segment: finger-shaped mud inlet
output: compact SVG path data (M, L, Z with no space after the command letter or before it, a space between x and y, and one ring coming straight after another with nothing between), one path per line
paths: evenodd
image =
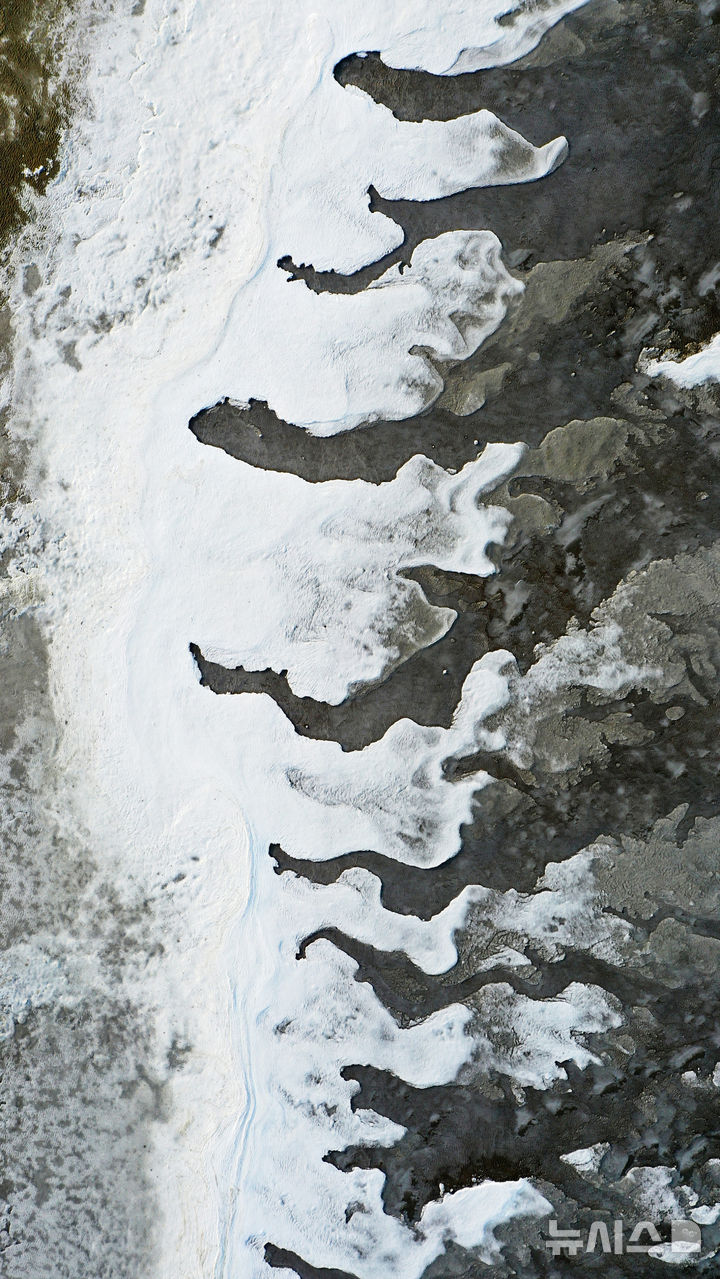
M37 0L0 24L0 101L3 398L0 754L4 800L0 970L1 1273L13 1279L559 1279L566 1274L661 1277L669 1265L711 1276L720 1256L720 454L719 7L715 0L415 0L409 5L316 3L46 4Z

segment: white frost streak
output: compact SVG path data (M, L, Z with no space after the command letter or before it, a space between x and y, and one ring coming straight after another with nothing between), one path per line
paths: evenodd
M359 92L340 90L332 68L350 52L379 48L388 63L445 73L513 60L580 0L518 4L507 22L508 0L407 4L190 0L179 6L148 0L141 15L87 21L89 115L70 131L61 175L51 188L45 242L30 232L17 265L37 263L43 282L32 298L15 291L17 431L40 432L36 504L53 549L33 562L32 598L43 595L65 796L54 801L68 836L80 829L104 870L165 905L166 974L158 994L158 1038L179 1035L193 1050L169 1086L173 1120L159 1126L149 1168L161 1205L157 1279L261 1279L265 1241L367 1279L417 1279L450 1238L490 1260L494 1226L515 1215L545 1213L550 1205L524 1182L483 1183L426 1206L416 1234L383 1212L381 1173L335 1170L321 1156L350 1142L392 1143L402 1130L377 1114L353 1111L341 1067L363 1062L393 1071L419 1087L451 1080L473 1057L468 1008L453 1006L401 1031L347 958L325 940L294 957L300 935L331 922L370 944L403 949L428 972L446 971L474 892L469 891L427 924L383 911L373 877L354 873L322 892L275 875L266 849L277 838L297 857L324 859L364 846L413 865L434 865L453 854L483 773L452 784L441 771L445 757L504 745L483 723L507 699L506 654L490 654L472 668L451 728L424 728L404 719L361 753L302 739L268 696L218 697L201 687L187 645L197 641L210 657L285 671L296 692L339 702L350 687L375 680L447 630L453 614L431 605L401 571L423 564L481 575L491 572L487 543L503 539L507 516L479 500L515 465L517 450L493 446L456 476L415 457L386 485L336 482L313 486L289 476L260 473L198 444L186 427L193 412L221 398L264 399L282 416L323 436L380 418L399 419L431 403L443 385L432 360L463 360L496 328L520 287L502 265L497 238L485 231L454 232L418 246L407 270L392 267L356 296L317 294L277 270L282 255L349 272L400 243L394 223L367 210L368 186L392 198L429 198L468 186L539 178L563 158L562 138L536 149L484 111L447 124L401 124ZM556 1018L565 1052L574 1028L610 1014L584 1006Z
M295 920L294 928L289 928L287 942L294 951L306 936L324 928L333 926L351 937L385 951L401 951L427 973L440 974L448 971L457 961L457 950L453 936L464 924L472 903L485 892L476 886L469 886L443 910L427 922L411 914L403 915L385 910L380 901L382 885L379 877L357 866L344 871L335 883L321 887L289 872L283 873L280 891L292 906L287 921Z

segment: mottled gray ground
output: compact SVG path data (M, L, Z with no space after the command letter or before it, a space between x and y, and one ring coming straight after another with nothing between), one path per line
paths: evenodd
M145 1163L152 1125L164 1120L164 1081L174 1063L158 1078L144 1012L127 995L125 983L129 963L142 970L158 944L150 906L130 890L122 901L100 874L89 851L64 837L55 812L53 760L58 735L51 709L44 634L32 604L21 614L5 602L0 608L0 1031L0 1273L4 1279L137 1279L152 1271L154 1204ZM78 62L62 62L70 7L64 0L11 0L0 16L0 266L7 266L13 236L32 213L33 199L57 172L61 135L80 83ZM6 433L6 415L0 411L0 500L9 519L27 504L25 449ZM4 284L0 284L0 377L10 373L12 326ZM15 552L11 545L0 560L0 580L6 579ZM31 292L38 282L37 267L25 271L25 288Z
M406 1126L408 1134L390 1151L359 1149L335 1153L337 1165L377 1164L387 1172L386 1209L414 1223L428 1199L481 1179L529 1176L556 1206L561 1225L586 1226L594 1219L657 1220L666 1239L669 1218L720 1200L720 1127L714 1070L720 1057L720 806L719 802L720 580L717 392L683 392L636 372L641 349L688 354L720 328L718 220L720 5L682 0L596 0L553 30L531 56L510 67L447 79L386 69L377 56L349 59L336 70L341 82L358 84L404 119L447 118L488 106L536 143L563 131L571 142L568 162L540 184L468 192L429 204L375 202L405 228L405 245L391 258L348 279L284 261L309 288L354 291L427 236L452 228L491 227L503 241L507 263L528 287L517 309L472 359L450 370L440 403L414 420L317 440L285 425L262 403L243 411L221 403L190 423L198 438L256 465L294 471L312 481L338 476L386 480L416 451L457 469L488 440L524 440L531 447L513 476L495 495L515 516L508 545L496 549L497 575L481 582L428 569L417 573L430 600L456 608L459 618L445 639L412 658L380 685L336 708L294 696L282 675L223 670L194 650L203 680L220 694L262 689L273 695L302 733L359 749L401 715L448 725L471 663L490 648L508 648L516 658L511 702L496 718L509 743L502 752L447 763L450 776L483 766L496 780L479 797L458 858L430 872L396 865L367 850L323 865L297 864L275 847L277 868L328 882L353 863L380 873L386 906L430 918L469 882L487 885L495 895L468 923L454 972L431 979L399 955L382 953L330 931L398 1019L406 1023L457 998L468 1002L487 1049L455 1086L418 1091L371 1067L349 1069L360 1086L354 1104L374 1108ZM550 1000L575 980L605 991L623 1016L619 1027L590 1038L599 1061L541 1088L519 1083L524 1053L511 1019L523 999ZM660 1275L664 1263L640 1254L552 1259L535 1224L508 1231L499 1276ZM586 663L567 661L563 688L550 692L541 677L549 662L564 660L561 636L587 637L590 646L616 622L624 660L653 669L651 677L629 677L613 695L593 689ZM516 893L534 896L550 886L558 896L550 930L537 935L511 924ZM569 926L560 904L573 901L573 857L586 848L583 923ZM479 1276L486 1268L453 1246L427 1276ZM268 1256L306 1279L342 1279L269 1247ZM720 1230L704 1225L700 1273L714 1273ZM530 960L520 971L484 964L509 943ZM590 1146L595 1156L581 1171L560 1156Z

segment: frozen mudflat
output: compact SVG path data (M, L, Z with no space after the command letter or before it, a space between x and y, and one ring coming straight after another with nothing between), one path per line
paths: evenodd
M549 1218L586 1233L593 1221L653 1222L654 1252L579 1256L572 1264L605 1277L665 1274L674 1219L702 1225L701 1248L682 1263L711 1274L720 1240L719 1052L714 984L720 940L715 711L720 684L716 359L717 310L712 181L719 135L710 91L720 60L713 3L565 0L275 6L147 3L133 7L78 5L53 55L75 96L52 180L22 194L26 224L9 251L11 340L4 382L11 442L4 511L2 772L8 833L0 981L7 1179L0 1185L2 1271L13 1279L424 1279L561 1275L546 1242Z

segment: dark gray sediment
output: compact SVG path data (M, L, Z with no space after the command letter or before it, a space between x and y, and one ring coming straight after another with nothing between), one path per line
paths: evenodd
M596 0L558 25L531 56L509 67L450 78L387 69L376 55L349 59L336 70L340 82L357 84L404 119L449 118L486 106L537 144L564 132L571 146L563 167L538 184L472 191L428 204L376 202L403 226L406 241L394 260L406 260L419 240L451 229L488 227L499 234L508 265L526 284L525 295L501 327L468 362L446 369L446 389L434 408L410 420L316 441L278 421L266 406L218 406L192 421L197 437L255 465L296 472L312 482L336 476L385 481L415 452L457 469L487 441L525 441L530 448L513 476L492 496L516 516L506 545L495 548L496 576L480 581L427 568L416 574L431 600L457 609L459 619L446 637L399 668L384 684L333 708L293 697L281 675L223 671L196 654L204 680L219 692L270 691L301 732L357 749L402 715L447 725L472 662L490 649L508 648L516 658L511 701L492 723L506 733L504 750L446 764L451 777L482 767L495 780L480 793L458 857L434 870L414 870L365 851L320 865L294 861L273 847L276 867L326 883L351 864L379 873L386 907L430 918L470 882L494 890L490 904L470 915L453 972L430 979L402 958L326 933L359 962L358 974L404 1024L458 997L467 1003L486 1048L455 1086L418 1090L368 1066L350 1068L358 1107L370 1107L406 1126L407 1134L390 1150L353 1149L332 1155L338 1166L377 1165L386 1172L386 1209L414 1224L428 1200L485 1178L530 1177L555 1207L561 1226L587 1228L592 1221L655 1219L665 1240L670 1216L720 1202L720 1116L718 1111L720 908L720 716L719 405L713 386L687 392L637 372L642 350L689 354L719 329L720 229L718 222L720 5L682 0ZM620 1024L585 1037L597 1059L583 1068L566 1059L561 1076L541 1087L522 1080L522 1022L512 1022L519 997L552 1001L573 981L607 993ZM656 1276L664 1263L644 1254L551 1256L537 1222L506 1229L496 1274L529 1278L583 1274ZM566 633L597 645L610 627L630 673L611 690L594 683L585 661L569 657L560 682L542 679L549 662L561 661ZM537 936L512 925L516 894L557 893L550 931ZM486 1268L454 1245L429 1268L428 1278L478 1276ZM351 291L365 283L283 263L298 278L287 286ZM696 1273L716 1273L720 1228L704 1223ZM571 925L573 857L589 847L582 880L586 914ZM308 1279L342 1279L269 1248L268 1259ZM529 962L508 974L501 952L510 944ZM561 1157L591 1146L596 1156L581 1169ZM663 1184L674 1208L658 1209L657 1186Z

